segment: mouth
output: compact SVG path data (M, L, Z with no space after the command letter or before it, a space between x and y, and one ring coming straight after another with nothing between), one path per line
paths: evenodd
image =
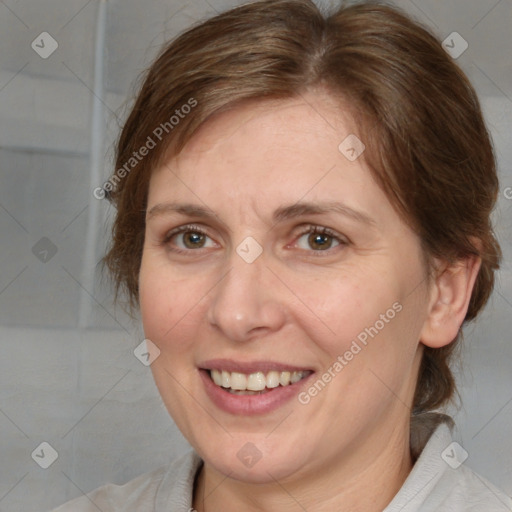
M203 362L199 367L199 374L203 383L206 394L214 405L225 412L235 415L247 416L272 413L291 401L314 375L315 371L310 369L276 362L265 361L253 362L238 362L228 359L217 359Z
M297 383L311 375L312 371L308 370L292 371L283 370L281 371L273 370L266 372L260 371L247 374L245 373L216 369L211 369L207 372L214 384L232 394L239 395L258 395L267 393L277 388L289 386Z

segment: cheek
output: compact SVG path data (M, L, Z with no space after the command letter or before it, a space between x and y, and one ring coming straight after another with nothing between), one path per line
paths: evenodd
M160 268L146 264L143 259L139 281L140 309L145 335L160 347L160 349L180 351L186 347L188 337L187 332L197 327L198 323L197 315L204 309L203 302L209 289L205 280L198 277L187 278L177 276L167 268Z
M397 319L398 314L397 309L401 309L398 300L400 293L393 283L376 275L363 274L355 269L351 272L344 272L336 277L331 274L323 279L310 283L303 279L295 279L297 294L303 304L297 303L294 315L312 340L316 341L332 359L350 349L353 340L358 340L362 346L375 335L384 333ZM308 307L307 315L304 314L304 304Z

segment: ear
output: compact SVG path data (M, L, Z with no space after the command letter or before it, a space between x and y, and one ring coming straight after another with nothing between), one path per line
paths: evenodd
M471 256L464 259L458 260L452 264L445 264L439 267L435 279L430 286L430 297L428 314L422 330L420 340L423 344L432 348L439 348L449 344L455 339L464 320L469 304L472 292L481 264L481 259L477 256Z

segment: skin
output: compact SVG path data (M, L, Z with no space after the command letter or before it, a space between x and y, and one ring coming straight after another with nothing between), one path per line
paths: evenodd
M437 261L438 273L429 282L417 235L408 227L371 176L362 156L352 163L337 149L341 141L358 130L337 101L318 89L296 99L251 103L209 119L178 156L153 172L149 188L146 232L140 275L140 304L145 334L162 352L152 365L155 382L172 418L205 462L195 485L194 508L199 511L294 511L299 510L380 511L391 501L412 468L409 444L409 417L423 346L441 347L454 339L463 320L479 265L478 260L464 260L449 267ZM220 411L208 398L197 370L200 362L218 357L242 361L269 360L310 368L320 377L350 346L353 340L398 301L403 309L306 405L294 398L271 413L249 417ZM338 202L372 219L368 223L340 213L306 214L276 221L272 217L276 209L299 202L317 203ZM248 235L257 240L264 252L252 263L245 262L235 250ZM184 203L207 208L212 217L187 216L156 205ZM251 469L242 464L236 453L249 441L261 452L261 458ZM307 233L309 225L331 228L340 239L320 236L322 250ZM169 231L191 223L205 230L207 237L194 237L197 228L168 238Z

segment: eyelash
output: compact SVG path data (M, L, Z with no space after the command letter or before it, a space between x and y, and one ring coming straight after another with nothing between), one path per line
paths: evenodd
M324 250L304 250L312 253L316 256L322 256L322 254L330 254L333 248L347 246L349 243L348 239L338 234L329 228L312 224L307 226L307 228L296 235L298 241L302 236L312 234L319 234L329 236L340 245ZM163 238L161 245L168 246L173 237L177 235L189 232L199 233L204 236L211 238L205 230L198 225L188 224L174 229L166 234ZM174 247L173 246L172 251L181 254L185 254L198 250L194 249L188 249L186 250Z
M348 245L348 239L338 234L331 229L326 227L315 225L309 225L305 230L300 232L297 236L297 241L305 235L317 234L324 235L330 237L334 241L338 242L339 245L325 250L315 250L311 249L309 250L301 249L311 253L315 256L320 257L325 254L328 255L332 253L332 251Z
M204 229L199 226L191 224L181 226L172 230L165 235L162 240L162 245L166 246L170 244L171 239L175 236L183 233L190 232L198 233L205 236L209 236ZM179 253L188 253L193 250L185 250L177 248L173 248L172 251Z

